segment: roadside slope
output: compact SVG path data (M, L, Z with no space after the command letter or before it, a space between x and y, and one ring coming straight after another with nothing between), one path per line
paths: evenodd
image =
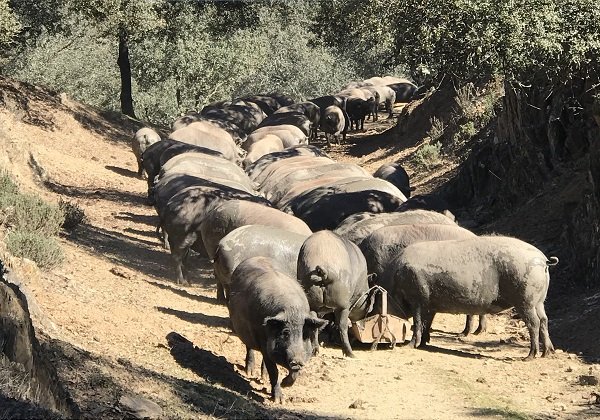
M587 403L593 387L579 385L579 375L598 374L598 365L582 363L576 355L559 352L555 358L524 363L518 359L527 354L527 334L523 326L506 315L492 316L490 332L480 337L459 338L455 333L463 329L464 316L440 316L435 323L431 350L421 351L403 347L373 352L360 347L357 360L343 359L339 348L326 348L312 361L294 387L285 390L286 402L282 407L263 401L267 385L245 378L239 368L246 352L237 338L230 333L226 308L216 304L214 282L209 264L195 260L191 287L181 288L172 281L170 259L154 235L155 211L144 204L145 182L135 177L135 161L127 142L136 125L103 115L95 110L29 86L6 81L18 91L7 94L27 99L26 111L22 100L0 102L0 151L6 156L0 164L14 174L22 187L54 201L60 197L76 201L84 210L90 221L60 239L67 255L66 263L49 272L39 273L28 264L11 258L13 267L27 269L26 284L47 322L36 322L36 328L43 333L42 341L74 399L86 417L122 418L124 408L117 403L123 395L140 395L158 403L167 417L222 417L439 418L568 418L598 415L598 409ZM351 143L367 146L377 138L352 136ZM331 150L336 158L346 151L344 147ZM386 128L384 122L369 128L378 132Z

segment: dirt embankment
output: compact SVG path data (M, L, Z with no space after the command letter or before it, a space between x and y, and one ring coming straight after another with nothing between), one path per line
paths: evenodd
M166 418L228 417L307 418L571 418L600 416L600 409L592 394L599 386L586 385L586 377L599 377L598 365L583 359L581 355L559 351L554 358L526 363L519 361L528 351L527 333L522 324L506 314L491 317L488 334L463 338L457 335L464 325L464 316L440 316L434 323L431 348L425 351L401 347L389 351L383 347L374 353L357 345L358 360L343 359L339 347L326 347L308 366L294 387L286 389L283 407L266 401L268 385L244 376L240 368L245 354L242 344L230 331L226 307L218 305L210 265L195 259L191 287L180 287L173 283L170 257L155 238L155 211L144 204L145 183L135 176L135 160L126 142L136 126L30 86L4 81L2 91L8 82L20 101L0 101L0 150L6 153L2 161L25 189L34 191L53 201L61 197L75 201L85 210L90 222L60 239L67 255L65 264L47 273L34 272L24 278L31 302L39 306L41 316L32 315L43 348L56 367L58 375L85 418L122 418L129 412L124 397L151 399ZM400 155L410 160L411 147L393 150L403 139L384 131L393 125L390 119L368 125L368 132L350 136L348 144L329 150L334 158L357 162L371 169ZM435 174L416 174L417 186L424 192ZM435 171L441 178L457 164L443 160ZM41 180L30 167L31 155L44 171ZM22 263L13 261L15 271Z

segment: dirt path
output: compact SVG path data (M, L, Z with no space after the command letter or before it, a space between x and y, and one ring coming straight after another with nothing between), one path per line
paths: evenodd
M370 352L367 348L357 348L358 360L343 359L339 348L326 348L312 360L293 388L285 389L286 402L282 407L265 400L268 386L245 377L240 371L245 351L240 341L230 333L226 308L216 304L214 283L210 266L197 261L192 274L194 285L184 288L170 281L170 259L154 236L155 211L144 204L145 182L135 177L135 161L125 142L112 141L86 129L67 112L54 111L55 130L50 132L21 123L12 114L0 110L0 124L10 124L9 140L18 142L20 150L31 151L48 175L54 190L78 202L89 217L89 223L62 239L68 260L54 271L27 279L27 284L42 311L54 327L45 330L45 342L75 400L88 417L123 417L117 401L122 394L140 395L159 403L167 417L248 417L415 418L437 419L456 418L572 418L600 416L599 406L587 403L591 392L599 388L580 385L580 375L600 375L599 365L583 363L577 356L559 351L552 359L523 362L519 359L528 353L526 329L506 315L491 317L488 334L461 339L456 333L463 329L464 316L440 316L435 322L431 348L425 351L401 347ZM349 157L342 148L334 150L333 156L364 163L369 157ZM25 158L16 156L13 163L18 172L26 175ZM48 198L57 199L56 193L44 192ZM28 189L38 188L22 179Z

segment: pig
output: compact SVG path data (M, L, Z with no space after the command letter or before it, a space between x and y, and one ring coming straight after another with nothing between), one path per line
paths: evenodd
M409 177L405 169L398 163L387 163L378 168L373 175L374 177L383 179L388 181L395 185L407 198L410 198L411 192L415 189L410 187L410 182Z
M261 204L243 200L229 200L217 207L207 215L201 226L201 236L209 257L213 258L215 254L219 241L230 232L239 227L247 225L260 225L278 227L288 231L306 235L307 236L313 232L310 229L302 220L274 208L265 206Z
M530 350L525 360L531 360L540 353L540 335L542 342L542 358L555 351L548 332L548 320L544 305L550 281L548 267L559 263L556 257L547 258L540 250L525 242L515 238L499 236L483 236L469 239L421 242L410 245L390 264L390 273L393 286L388 291L400 304L405 313L413 316L414 331L411 343L416 348L425 346L430 340L430 327L436 313L452 313L481 314L494 313L514 307L525 323L530 334Z
M150 128L146 127L140 129L135 133L131 143L132 150L136 158L138 166L138 176L143 177L144 172L144 168L142 158L143 153L153 144L161 141L160 135Z
M423 224L430 223L452 225L456 225L454 221L450 219L446 216L435 212L423 210L413 210L399 213L396 212L375 214L370 212L365 212L353 214L342 221L335 230L336 233L358 245L363 239L376 230L385 226L411 224Z
M280 152L272 152L262 157L245 169L247 173L253 181L263 170L273 163L294 157L304 156L323 157L327 157L326 153L325 153L315 146L302 144L298 146L288 147L284 150Z
M260 225L246 225L231 231L220 240L214 254L213 262L215 278L217 282L217 301L222 302L228 301L231 280L231 276L238 264L248 258L259 256L264 256L274 259L280 266L281 270L290 276L296 279L297 262L299 251L309 234L297 233L280 227Z
M297 277L307 295L311 309L321 315L326 313L333 312L335 317L335 324L339 328L343 354L348 357L355 357L348 339L348 320L357 321L365 317L369 308L368 292L367 267L365 259L359 248L354 244L330 231L322 231L313 234L306 239L301 248L298 256Z
M259 159L263 156L269 153L281 151L284 149L284 145L279 137L273 134L267 134L260 140L254 143L249 147L248 152L245 158L242 162L242 167L246 168L254 162Z
M259 350L263 356L263 361L270 379L272 400L283 403L282 386L292 386L299 372L313 354L313 341L319 329L323 328L327 322L311 314L307 298L297 281L280 271L276 263L266 257L255 257L246 260L237 267L232 276L231 295L228 307L233 329L247 348L246 369L251 371L253 362L252 350ZM279 384L278 364L289 371L289 375Z
M321 129L326 135L327 146L330 146L331 142L331 137L341 145L339 137L341 133L344 143L346 140L346 136L350 122L350 118L345 110L335 105L332 105L325 108L321 116Z
M386 282L385 272L390 262L410 244L418 242L473 238L477 236L470 231L456 225L422 224L409 224L405 225L384 226L369 235L358 245L366 259L370 280L386 289L390 287ZM473 321L472 316L468 314L465 329L461 334L467 336L470 332ZM480 315L480 322L475 335L485 331L486 325L485 315ZM389 312L394 315L402 316L402 314L394 311L394 306L390 304Z

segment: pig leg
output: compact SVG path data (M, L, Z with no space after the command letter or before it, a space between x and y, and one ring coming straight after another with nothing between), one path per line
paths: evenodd
M312 334L311 335L310 339L312 350L312 355L315 356L319 353L320 346L319 341L319 328L315 328ZM317 316L316 312L312 311L311 310L311 314L315 317L317 317Z
M523 308L518 311L525 323L528 329L530 337L530 351L528 355L524 360L531 360L536 357L539 352L539 341L540 323L540 319L534 307L527 308Z
M423 318L423 330L422 343L421 347L423 347L428 343L430 342L430 332L433 320L435 316L435 313L427 313Z
M413 336L410 343L415 349L421 346L422 335L423 327L423 323L421 313L421 307L417 306L413 315Z
M298 370L290 370L288 375L282 380L281 385L283 387L289 387L293 385L299 375L300 371Z
M176 247L175 244L171 243L171 252L173 260L175 264L175 270L177 282L179 284L186 285L190 285L184 277L184 263L185 257L188 252L188 248L183 248L179 246Z
M261 378L262 382L266 382L266 381L268 377L268 371L263 357L263 360L261 364Z
M275 362L268 358L263 354L263 362L265 365L268 372L269 377L272 390L271 394L273 401L283 403L283 394L281 388L281 386L278 381L278 370L277 366Z
M142 161L140 157L135 157L137 158L138 168L138 177L139 177L143 179L145 178L144 173L144 171Z
M336 323L340 331L340 336L342 343L342 348L344 356L354 358L355 356L352 351L349 341L348 332L348 319L349 311L348 307L343 309L335 311L335 317Z
M251 348L247 347L246 348L245 370L246 375L250 377L255 367L255 356L254 352Z
M478 327L473 334L478 335L487 331L487 319L486 315L479 315L479 323Z
M225 303L226 301L223 285L221 283L217 283L217 302L220 303Z
M469 335L472 328L474 316L472 315L467 315L466 318L466 324L464 329L461 334L461 335L465 336L465 337Z
M548 319L545 310L543 302L540 302L536 307L536 311L540 320L540 330L543 347L542 357L547 357L550 353L554 353L555 351L554 347L550 339L548 331Z

